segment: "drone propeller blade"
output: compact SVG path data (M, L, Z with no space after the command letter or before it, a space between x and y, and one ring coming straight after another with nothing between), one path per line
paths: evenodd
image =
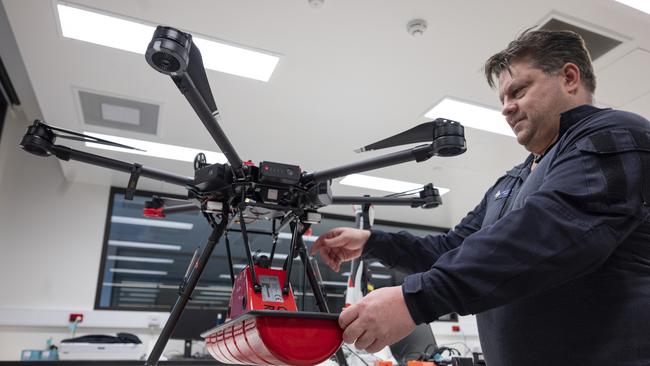
M134 150L141 151L146 151L141 149L117 143L110 141L87 135L82 134L77 132L49 125L48 126L50 129L68 134L68 135L55 134L57 137L71 140L101 144L116 147Z
M414 143L425 142L430 142L433 138L434 122L426 122L403 132L355 150L354 151L358 153L366 151L375 150L391 147Z

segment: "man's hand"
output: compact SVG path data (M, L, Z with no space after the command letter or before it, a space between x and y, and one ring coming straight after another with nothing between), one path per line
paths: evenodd
M344 342L349 344L353 343L357 349L365 350L370 353L375 353L387 346L396 342L410 334L416 326L405 304L401 286L382 288L372 291L358 303L344 309L339 318L339 325L344 329L343 338Z
M315 255L319 250L323 262L335 271L339 271L341 263L355 258L359 257L370 235L369 231L351 228L334 228L318 238L312 246L310 250L310 255Z

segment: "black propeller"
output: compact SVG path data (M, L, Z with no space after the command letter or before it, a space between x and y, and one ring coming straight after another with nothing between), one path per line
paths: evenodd
M420 142L430 142L433 137L434 122L426 122L410 129L379 141L354 150L354 151L358 153L366 151L376 150L391 147Z
M51 130L58 131L65 134L55 134L56 137L66 139L78 141L94 143L106 145L116 147L135 150L144 152L144 150L126 145L121 144L114 142L83 134L73 131L49 125L47 125ZM45 124L44 121L40 123Z
M395 135L355 150L354 151L358 153L362 152L415 143L426 142L432 142L440 137L451 136L463 136L463 127L457 122L441 118L437 118L436 120L423 123L406 131L399 133Z
M39 120L35 120L33 124L29 128L21 143L22 147L31 152L36 154L45 156L49 155L49 148L54 142L56 138L60 138L78 141L94 143L133 150L144 151L144 150L121 144L91 136L82 134L77 132L49 125ZM54 131L60 132L55 133Z

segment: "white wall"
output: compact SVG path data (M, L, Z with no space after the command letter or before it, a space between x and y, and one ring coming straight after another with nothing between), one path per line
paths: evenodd
M42 349L47 338L52 337L55 342L68 337L67 316L69 312L84 312L88 321L80 325L77 334L101 333L112 334L125 328L87 328L108 326L107 318L125 316L119 312L109 312L92 318L109 192L109 187L68 182L64 180L60 167L54 158L40 158L25 152L17 146L28 124L12 113L6 121L0 146L1 165L0 180L0 340L0 360L14 360L20 358L20 350L29 348ZM141 325L126 330L141 335L145 341L153 337L147 327L148 313L140 313ZM181 349L181 342L174 342L174 349ZM140 324L132 317L132 324Z

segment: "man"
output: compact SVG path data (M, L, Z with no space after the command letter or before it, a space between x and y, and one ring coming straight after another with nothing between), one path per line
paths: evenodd
M496 76L503 113L521 145L531 153L526 161L510 170L489 189L481 203L447 234L420 238L404 232L394 233L337 228L319 237L311 249L312 255L319 251L323 261L337 271L342 262L359 256L379 258L386 265L409 273L402 286L384 288L373 291L360 302L343 311L338 322L344 330L344 341L371 353L406 336L420 323L430 322L447 313L476 314L482 348L489 366L551 365L650 365L650 123L638 115L610 109L599 109L591 105L596 83L588 53L580 36L572 32L528 31L486 61L485 72L489 84L494 88Z

